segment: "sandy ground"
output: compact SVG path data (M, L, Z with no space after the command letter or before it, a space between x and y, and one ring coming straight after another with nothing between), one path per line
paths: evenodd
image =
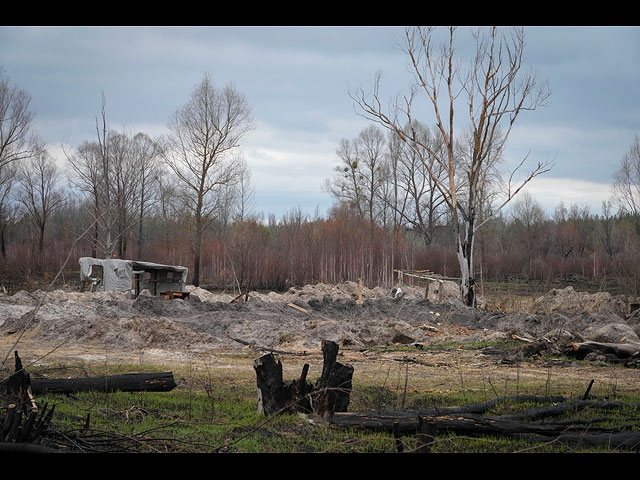
M49 292L19 292L14 295L0 295L0 352L11 360L13 350L19 351L23 361L41 363L64 362L156 363L166 365L204 364L252 374L252 360L269 348L298 355L282 355L286 375L297 375L303 363L311 363L311 375L322 363L320 348L324 338L340 344L341 362L352 364L360 377L385 375L391 380L410 371L412 380L447 389L459 388L473 377L494 388L490 375L501 374L501 383L514 385L529 378L537 384L548 386L551 367L558 382L566 382L566 389L578 391L593 377L603 389L635 389L640 383L639 368L604 368L602 362L585 365L519 353L517 362L512 361L515 352L463 348L468 343L520 337L527 339L582 337L602 341L638 341L638 315L627 315L628 300L604 294L586 295L569 289L553 290L536 301L529 313L489 312L464 306L454 298L456 288L444 285L434 292L403 287L400 293L379 288L362 290L362 304L358 300L358 286L352 282L338 285L309 285L280 294L251 292L247 301L231 303L232 295L216 294L191 286L189 298L168 300L143 293L135 300L127 293L96 293L56 290ZM434 343L457 346L436 353L423 348ZM406 345L412 348L400 351L389 347Z

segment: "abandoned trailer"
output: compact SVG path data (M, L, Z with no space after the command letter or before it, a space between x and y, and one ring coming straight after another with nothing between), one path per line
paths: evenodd
M88 257L81 257L79 261L80 267L80 280L83 287L88 284L92 292L103 291L132 291L136 298L145 288L153 295L167 296L171 298L188 296L188 292L184 292L189 268L182 266L175 266L139 261L116 259L99 259Z

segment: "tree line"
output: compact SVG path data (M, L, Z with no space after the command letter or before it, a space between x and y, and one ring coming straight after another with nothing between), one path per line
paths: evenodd
M635 259L640 251L638 196L640 149L637 135L616 172L611 200L603 204L599 213L574 204L560 204L549 215L531 195L521 192L528 182L552 168L552 162L542 162L520 175L526 157L510 170L504 164L504 146L519 114L543 106L551 91L532 72L522 73L523 30L478 29L474 34L476 57L463 69L455 56L456 28L447 29L441 46L434 49L435 29L406 29L406 52L416 81L411 91L383 108L378 75L371 95L362 89L350 93L360 115L372 122L353 139L342 139L336 151L337 165L324 184L335 205L324 215L307 216L294 206L280 218L258 212L251 180L251 172L239 146L254 126L250 105L231 83L219 88L207 73L168 121L168 134L159 138L109 125L106 97L95 119L95 137L64 149L64 158L54 158L34 130L29 96L0 71L0 274L3 279L50 275L59 269L71 248L73 267L79 256L128 258L189 266L191 284L235 289L278 288L317 282L334 283L362 278L367 285L393 286L397 269L427 269L446 276L460 278L464 298L473 305L473 283L518 277L544 281L572 273L596 280L615 277L629 293L638 294L638 276ZM420 97L431 102L435 123L431 125L416 117L414 102ZM459 111L469 116L465 127L457 127Z

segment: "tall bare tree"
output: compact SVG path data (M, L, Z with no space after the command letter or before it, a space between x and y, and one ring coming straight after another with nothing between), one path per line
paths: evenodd
M134 163L140 168L137 187L138 189L137 195L139 208L138 215L137 254L139 259L143 259L144 231L143 225L145 217L147 213L159 200L159 180L163 176L161 160L162 152L162 146L159 142L152 139L147 135L143 133L138 133L133 138L133 151Z
M65 153L69 170L68 178L72 193L76 191L78 195L83 198L85 206L89 210L90 217L94 219L92 231L92 257L97 258L99 253L100 239L100 226L97 220L100 218L102 206L101 194L102 174L100 155L98 145L94 142L85 141L72 153Z
M391 162L394 166L394 174L389 177L395 183L396 199L402 199L391 204L402 220L407 225L420 235L427 246L431 245L436 227L446 214L446 208L443 208L445 202L423 161L429 157L428 151L419 156L413 148L409 148L396 134L392 134L390 145ZM411 129L421 138L421 142L431 145L433 151L439 150L442 146L435 143L439 141L438 137L433 137L428 127L416 123ZM442 180L446 175L446 171L431 158L430 171Z
M3 75L3 68L0 66L0 169L14 162L34 156L41 148L41 143L32 131L32 125L34 116L30 109L31 97L27 92L10 84L9 78Z
M200 264L201 246L203 233L214 217L225 198L225 190L237 180L237 164L233 162L233 154L243 138L254 126L248 101L231 84L218 89L209 75L205 74L201 82L194 88L187 103L176 111L169 122L168 149L164 157L167 164L181 182L183 205L192 220L194 257L193 268L193 284L197 286L200 282Z
M9 196L18 169L18 165L21 161L32 157L42 149L41 141L33 131L33 123L34 115L30 109L31 97L27 92L10 83L9 77L4 74L4 68L0 65L0 238L0 249L4 258L6 252L4 234L8 218L7 213L12 209L8 203Z
M472 287L475 283L473 257L475 232L491 216L479 217L485 195L481 195L485 183L487 170L501 155L510 132L520 114L543 105L551 93L546 84L540 82L535 73L524 73L522 61L525 43L523 29L515 28L510 33L494 28L472 30L476 48L474 56L466 64L459 61L455 45L455 28L450 27L446 38L438 49L434 45L436 28L407 28L405 50L408 56L415 83L410 92L398 99L387 111L380 98L379 90L380 76L376 77L373 93L369 94L362 89L351 95L365 117L380 124L394 132L421 157L423 164L446 202L458 230L457 253L461 276L461 294L468 306L475 303ZM444 148L440 151L435 151L419 137L416 131L403 129L405 125L413 126L419 107L420 94L425 96L434 116L436 129ZM501 199L493 210L493 215L510 201L527 182L551 168L548 163L539 163L519 182L514 177L525 162L526 156L506 177ZM460 158L458 134L464 135L465 129L471 142L464 158ZM447 172L444 181L434 171L435 164L441 167ZM461 111L466 120L461 129L457 126Z
M116 254L123 258L127 253L128 241L134 226L139 220L138 214L144 175L149 175L149 160L146 156L158 157L158 152L149 153L148 148L143 146L144 134L134 135L125 129L121 132L111 129L108 124L105 107L106 102L103 94L101 116L96 118L96 140L84 142L71 153L65 152L70 171L70 183L84 198L94 220L93 255L108 258Z
M59 174L55 161L44 148L35 156L23 162L18 178L20 186L19 201L25 208L29 219L36 226L38 233L38 263L42 262L45 232L49 219L55 210L62 204L64 197L58 184Z
M11 193L16 180L18 168L16 163L13 163L0 168L0 252L3 258L6 258L6 246L5 231L10 218L16 215L16 207L15 203L11 201Z
M529 192L525 192L512 203L512 216L518 236L526 251L528 260L527 274L531 275L532 267L532 263L536 246L539 242L544 226L545 216L544 210L541 206Z
M255 201L255 189L251 183L252 173L246 161L243 157L238 157L237 161L238 165L238 175L236 184L234 189L235 205L235 212L234 219L243 222L251 218L254 213Z

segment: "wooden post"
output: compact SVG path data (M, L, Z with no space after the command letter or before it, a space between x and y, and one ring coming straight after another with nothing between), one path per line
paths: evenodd
M395 439L396 447L398 453L402 453L404 449L401 437L399 422L394 422L393 425L393 434Z
M418 432L419 446L417 450L418 453L430 453L432 444L434 440L436 432L437 427L435 423L429 422L421 415L418 418L419 425L418 428Z
M358 299L358 304L362 305L363 301L362 298L362 279L360 276L359 280Z

